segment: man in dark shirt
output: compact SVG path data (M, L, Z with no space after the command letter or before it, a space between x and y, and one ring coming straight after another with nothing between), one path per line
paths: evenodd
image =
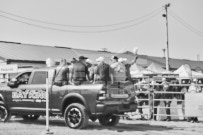
M76 85L79 85L84 83L88 81L89 83L88 68L85 62L85 61L87 58L83 56L80 56L78 61L73 64L72 71L69 73L71 73L70 78L71 76L71 82Z
M69 69L67 64L66 59L61 59L60 64L61 65L57 66L56 71L56 76L54 82L54 84L58 86L62 86L68 84L69 80Z
M100 57L97 59L96 60L98 63L98 65L95 70L95 75L94 79L95 77L94 84L95 82L98 83L102 83L107 85L111 81L113 85L113 74L111 69L109 65L104 62L104 57Z

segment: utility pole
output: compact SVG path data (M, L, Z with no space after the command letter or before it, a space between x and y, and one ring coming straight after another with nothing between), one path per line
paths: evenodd
M166 28L167 32L166 30L167 34L167 42L166 53L167 51L166 60L166 70L169 71L169 40L168 27L168 10L167 10L169 6L170 8L170 3L169 3L165 5L164 6L166 13L166 14L161 15L166 18Z

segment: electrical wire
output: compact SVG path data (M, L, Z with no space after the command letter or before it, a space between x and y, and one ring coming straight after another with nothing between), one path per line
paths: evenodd
M203 34L203 33L195 28L191 25L189 24L185 21L172 11L169 11L172 13L169 13L183 24L190 29L193 29L191 30L195 31L200 34Z
M107 32L116 31L120 30L125 29L136 26L137 25L145 22L153 18L161 13L163 11L161 11L144 19L136 23L130 25L117 28L114 28L106 30L89 31L79 31L73 30L59 29L51 27L39 25L23 21L22 21L18 19L13 18L6 16L0 14L0 17L5 18L9 20L15 21L21 23L26 24L32 26L38 27L40 28L52 30L64 32L68 32L79 33L98 33Z
M129 23L142 19L146 18L152 15L161 11L162 9L163 8L159 8L147 14L137 18L121 22L111 24L99 25L91 25L93 26L87 25L71 25L63 24L48 22L40 20L29 18L13 14L14 13L10 13L3 11L0 10L0 14L1 13L15 17L27 20L36 22L41 23L52 25L58 26L73 27L85 27L89 28L94 27L107 27L121 25Z
M203 37L203 33L192 26L185 21L171 10L169 10L169 14L177 21L186 28L197 35L201 37Z

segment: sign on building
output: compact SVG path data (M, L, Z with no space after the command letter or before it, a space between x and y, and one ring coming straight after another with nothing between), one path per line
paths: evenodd
M1 65L0 68L0 74L14 73L17 73L18 72L18 68L17 64L11 64L9 65Z

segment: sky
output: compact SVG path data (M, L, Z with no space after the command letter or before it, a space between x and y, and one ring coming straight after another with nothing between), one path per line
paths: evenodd
M160 57L164 57L163 49L166 48L167 38L166 19L161 15L165 13L164 5L170 3L170 7L168 7L168 30L169 52L169 58L175 58L182 59L197 60L197 55L199 55L200 60L203 60L203 0L14 0L0 0L0 41L21 42L19 43L53 46L59 46L92 50L100 50L101 48L105 48L109 51L114 52L132 51L134 47L139 48L138 54L147 55Z

